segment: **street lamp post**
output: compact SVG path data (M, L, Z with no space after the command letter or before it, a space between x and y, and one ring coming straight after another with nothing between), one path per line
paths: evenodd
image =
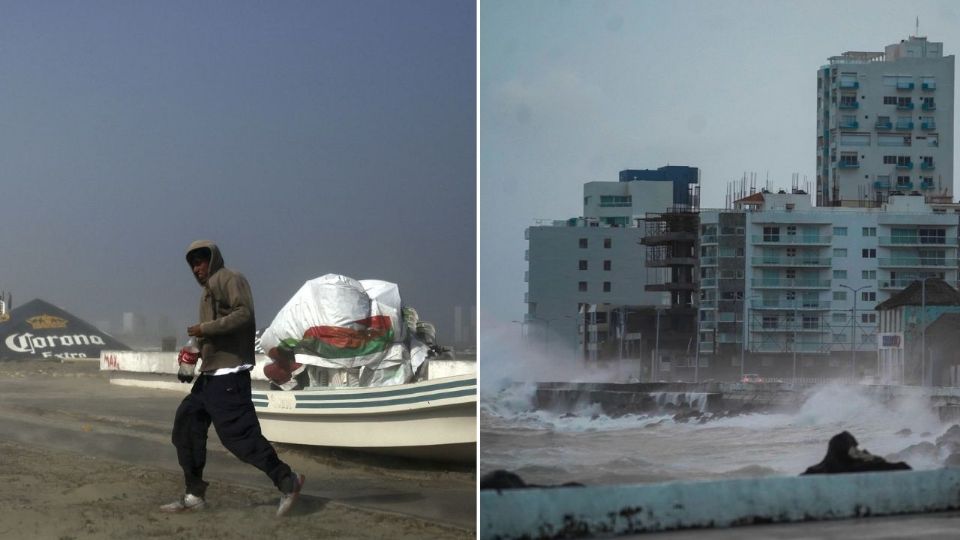
M761 297L757 296L751 296L743 300L744 304L744 317L742 337L741 342L740 381L742 382L745 375L745 352L750 333L749 325L750 323L749 317L750 313L750 302Z
M840 284L839 286L849 289L853 294L852 316L851 347L851 374L854 381L856 380L856 320L857 312L856 308L857 300L857 294L862 290L871 288L871 285L865 285L855 289L845 284Z

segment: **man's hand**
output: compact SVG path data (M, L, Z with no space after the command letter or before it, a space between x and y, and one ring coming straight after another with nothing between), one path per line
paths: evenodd
M195 337L203 337L202 329L200 324L199 324L188 327L187 332L188 336Z

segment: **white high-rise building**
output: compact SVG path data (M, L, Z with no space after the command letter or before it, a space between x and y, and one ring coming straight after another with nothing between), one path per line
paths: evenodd
M817 71L817 181L816 204L820 206L878 206L894 193L921 193L931 202L951 202L953 194L954 55L944 56L942 43L929 41L924 37L912 36L906 40L887 46L883 52L848 52L829 58L829 62Z
M587 318L590 322L590 340L603 342L609 329L604 306L653 306L667 303L669 296L666 292L646 290L646 285L663 281L668 268L647 269L648 248L640 243L646 231L644 220L648 213L663 212L675 207L690 205L699 181L699 170L691 167L672 166L655 170L623 171L619 182L589 182L584 184L583 217L554 221L541 221L524 231L529 247L525 256L528 261L525 326L528 337L553 354L579 347L578 338L584 329L577 326ZM586 317L585 310L591 310L590 318Z
M954 286L958 281L958 205L927 203L921 195L892 196L878 208L814 208L807 193L756 193L736 202L736 209L702 211L700 227L700 353L714 357L719 367L779 377L809 377L871 374L877 368L877 314L874 307L918 279L937 277ZM740 358L746 358L745 366L740 369Z

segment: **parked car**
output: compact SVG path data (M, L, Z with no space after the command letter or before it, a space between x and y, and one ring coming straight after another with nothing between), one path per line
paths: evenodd
M743 383L760 383L764 382L762 378L757 374L744 374L740 381Z

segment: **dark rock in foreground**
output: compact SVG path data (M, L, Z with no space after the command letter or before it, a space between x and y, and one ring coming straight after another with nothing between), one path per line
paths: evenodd
M514 489L537 488L574 487L583 487L583 484L575 482L570 482L560 485L546 485L528 484L518 475L509 471L503 470L495 470L481 477L479 485L479 490L497 490Z
M858 448L858 442L850 432L845 431L830 438L827 454L821 462L808 468L802 475L815 474L829 474L900 470L911 470L910 466L903 462L889 462L880 456L876 456Z

